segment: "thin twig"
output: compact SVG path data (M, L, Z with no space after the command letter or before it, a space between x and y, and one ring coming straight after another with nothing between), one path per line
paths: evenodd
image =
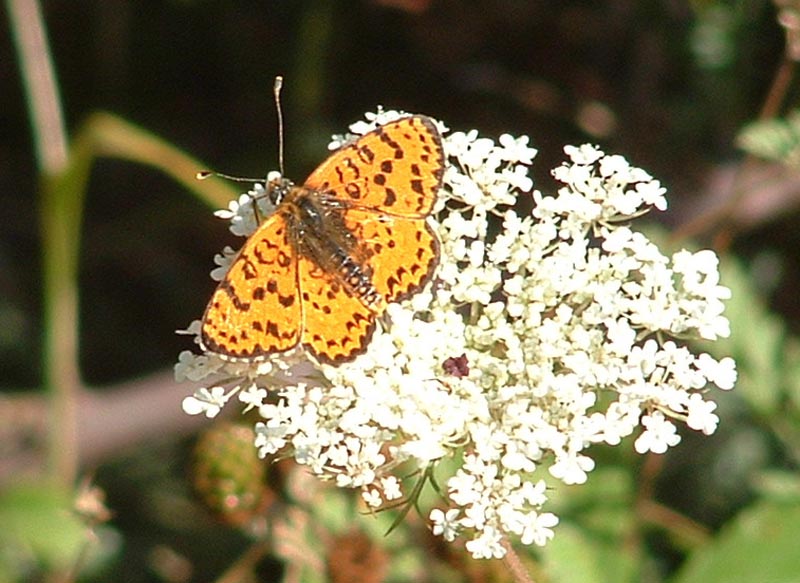
M520 583L535 583L527 571L520 558L516 553L512 545L506 539L501 543L506 550L506 553L503 559L505 564L509 570L513 577L515 582Z

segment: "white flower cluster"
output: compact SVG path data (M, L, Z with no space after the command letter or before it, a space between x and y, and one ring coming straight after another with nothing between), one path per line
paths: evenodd
M600 442L615 445L638 430L635 450L661 452L678 443L675 420L710 435L716 428L715 404L704 397L709 386L732 389L736 376L733 360L692 353L683 340L693 338L713 339L730 333L722 304L730 292L718 283L717 258L712 251L680 252L670 258L626 224L652 207L665 209L664 189L644 171L590 146L565 149L570 160L552 173L563 185L553 197L532 191L532 212L523 216L514 209L519 198L532 190L527 168L536 153L524 139L502 136L497 143L473 133L452 133L443 138L448 164L434 219L441 244L441 259L434 283L404 303L388 306L389 326L376 332L365 355L338 367L322 366L299 381L281 358L255 364L226 362L213 355L182 354L176 371L179 378L215 380L219 383L184 400L185 411L213 416L233 394L260 413L256 444L262 456L288 453L314 473L333 478L338 486L360 488L366 504L376 508L409 495L405 482L398 480L398 464L432 472L445 485L446 507L430 511L433 532L449 541L461 536L475 558L502 557L508 538L543 546L552 536L558 517L542 510L547 500L540 467L565 484L583 483L595 465L586 448ZM382 112L351 128L357 135L397 117L396 112ZM436 475L438 460L455 458L458 468L452 475ZM234 220L250 206L249 197L232 204L228 217ZM273 374L277 365L283 370L280 383ZM222 389L220 379L237 379Z

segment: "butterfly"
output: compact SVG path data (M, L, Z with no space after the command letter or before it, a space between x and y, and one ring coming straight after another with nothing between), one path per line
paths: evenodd
M389 303L401 301L420 291L432 278L440 257L438 239L426 219L434 207L443 178L445 163L441 136L433 120L417 114L382 125L334 152L299 186L282 177L267 183L266 192L276 209L246 241L210 299L202 320L200 340L203 349L232 360L254 360L301 347L319 362L336 365L351 360L366 350L379 319Z

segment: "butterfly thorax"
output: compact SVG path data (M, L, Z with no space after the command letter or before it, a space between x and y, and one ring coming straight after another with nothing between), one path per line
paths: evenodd
M310 260L323 272L338 274L337 280L347 291L357 296L368 306L376 306L382 303L383 299L372 284L372 271L366 264L367 251L345 224L342 212L345 207L339 201L326 197L325 193L289 183L290 187L285 191L279 212L284 212L291 234L290 239L296 244L298 254Z

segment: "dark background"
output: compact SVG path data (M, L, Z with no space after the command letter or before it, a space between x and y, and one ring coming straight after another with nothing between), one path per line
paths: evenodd
M655 218L678 231L720 199L719 176L740 165L744 156L733 144L741 127L758 117L783 55L784 37L771 2L595 1L490 1L418 0L337 2L285 0L258 2L73 0L42 3L68 127L72 133L96 110L110 111L160 137L221 172L258 178L277 166L277 126L271 86L276 75L283 75L287 174L300 181L325 157L328 138L379 105L434 116L454 130L478 129L485 136L528 135L539 152L532 170L537 189L553 191L549 171L563 160L563 145L591 142L648 170L669 188L670 212ZM220 220L188 190L152 168L105 157L92 166L80 255L80 370L84 381L100 393L118 390L116 385L168 369L191 342L173 332L200 317L214 285L208 276L214 255L226 244L238 244ZM0 340L0 390L33 394L42 384L42 292L37 174L23 88L6 18L0 41ZM767 258L780 268L762 282L766 300L793 330L797 326L798 218L795 188L777 208L748 218L740 215L694 230L695 240L754 263ZM128 581L154 580L138 574L137 553L164 534L152 535L150 522L131 519L147 492L180 482L188 445L166 433L137 448L132 445L95 468L118 514L115 526L128 534ZM702 515L705 500L691 500L692 482L683 481L678 497L713 527L732 514L742 498L710 505L714 515ZM674 566L680 559L665 550L666 563ZM786 93L787 108L795 100L793 88ZM180 397L187 391L177 386L168 388ZM236 533L224 543L237 547Z

